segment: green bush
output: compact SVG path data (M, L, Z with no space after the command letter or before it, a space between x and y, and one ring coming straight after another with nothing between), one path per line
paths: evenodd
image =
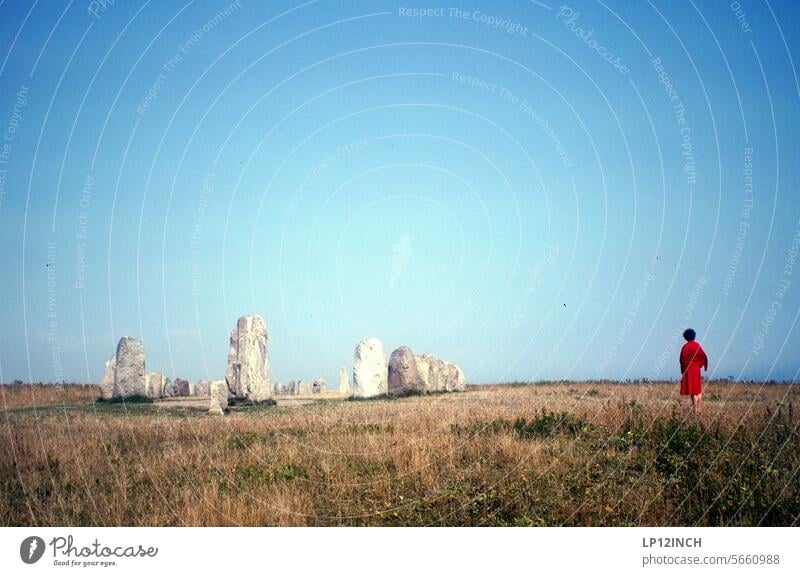
M154 402L153 398L142 395L133 395L125 397L113 397L110 399L97 398L97 402L107 404L151 404Z

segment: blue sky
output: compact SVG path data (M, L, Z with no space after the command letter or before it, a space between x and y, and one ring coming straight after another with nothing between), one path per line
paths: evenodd
M374 2L27 2L8 0L0 4L0 291L0 379L96 381L121 335L144 339L148 369L196 380L224 375L229 333L239 315L257 313L267 320L273 377L280 381L321 376L335 383L340 365L350 367L355 344L367 335L380 337L389 351L403 344L457 362L472 382L574 378L676 378L681 330L692 325L709 355L712 376L795 379L798 375L800 268L795 259L800 245L798 33L798 8L791 2L455 2L451 5Z

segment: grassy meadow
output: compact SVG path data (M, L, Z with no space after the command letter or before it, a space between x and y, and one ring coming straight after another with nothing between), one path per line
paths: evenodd
M329 525L581 526L796 525L800 522L800 386L715 381L705 385L703 412L697 420L688 414L688 400L679 397L677 383L616 384L571 382L474 386L467 393L353 401L331 396L308 403L233 407L225 418L206 415L206 402L170 400L148 404L97 403L98 389L93 386L0 386L0 525L88 526Z

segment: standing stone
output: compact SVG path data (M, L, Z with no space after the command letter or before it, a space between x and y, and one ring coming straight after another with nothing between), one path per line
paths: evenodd
M388 367L388 389L390 394L400 394L418 391L424 391L425 387L423 382L419 375L416 358L410 348L404 346L393 351L390 357Z
M312 387L312 392L315 394L325 394L327 390L326 389L326 384L325 380L319 377L314 380Z
M456 366L448 362L444 362L445 386L445 390L448 392L454 392L457 382L457 370Z
M162 390L162 397L172 397L176 396L175 388L170 378L165 377Z
M444 363L439 359L431 356L429 359L430 367L430 383L433 392L442 392L446 391L446 384L444 376Z
M386 356L383 344L379 339L372 337L362 340L357 346L354 353L353 375L354 389L354 396L364 398L388 394L387 369Z
M100 388L101 394L101 398L105 400L110 400L113 396L113 395L116 361L116 355L113 355L105 364L105 370L102 382Z
M312 388L310 384L301 379L297 384L297 390L298 388L297 395L308 395L313 393Z
M464 374L462 370L457 366L453 364L450 364L451 368L451 372L453 381L452 387L452 391L457 392L462 392L466 391L466 379Z
M297 386L296 382L293 380L291 380L288 385L287 390L287 394L290 395L295 395Z
M421 355L415 356L418 374L423 388L425 392L430 392L434 391L431 386L431 381L430 374L431 370L430 355L425 354Z
M466 380L464 375L460 368L454 364L448 362L444 362L445 382L445 391L450 392L462 392L466 390Z
M152 398L157 399L162 398L164 391L164 375L158 372L153 372L148 374L148 378L147 395Z
M194 395L200 397L206 397L210 396L211 381L207 380L201 380L196 383L194 389Z
M128 337L122 337L119 342L116 353L116 360L113 393L114 397L147 396L147 376L145 368L145 360L143 343L136 339Z
M174 384L175 396L190 396L191 390L189 381L181 378L176 378Z
M347 371L345 367L341 367L339 377L339 393L345 395L350 395L350 388L349 377Z
M227 383L223 380L215 380L210 382L210 405L209 412L210 414L223 415L228 405L228 394L229 392Z
M461 392L466 391L466 379L462 370L457 366L451 363L443 361L428 354L415 357L418 371L423 387L426 392Z
M268 333L262 316L242 316L238 321L230 336L230 346L226 376L227 385L232 393L236 398L258 402L266 400L272 395L269 372L269 362L267 345Z

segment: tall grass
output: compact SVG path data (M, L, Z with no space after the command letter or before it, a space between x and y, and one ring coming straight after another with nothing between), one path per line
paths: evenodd
M201 407L165 408L178 402L132 405L94 403L97 390L32 391L5 386L0 395L5 407L0 452L0 523L7 525L774 525L797 525L800 507L800 453L797 387L714 382L707 389L705 410L699 421L690 418L674 384L624 384L564 382L479 388L466 393L357 402L331 401L292 407L272 406L257 410L233 407L226 418L208 416Z

